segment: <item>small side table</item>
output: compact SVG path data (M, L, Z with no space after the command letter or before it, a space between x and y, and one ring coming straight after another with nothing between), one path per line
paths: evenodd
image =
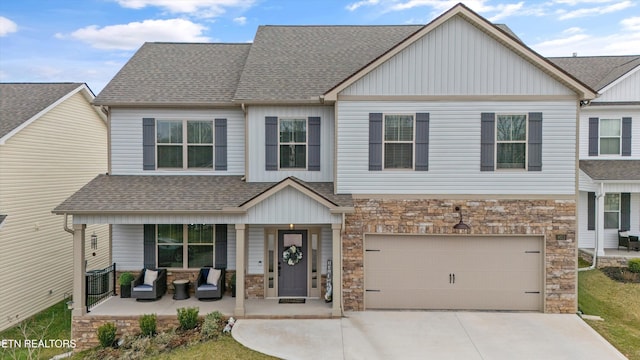
M187 280L174 280L172 284L173 284L175 291L173 298L175 300L182 300L190 298L189 293L189 283L191 283Z

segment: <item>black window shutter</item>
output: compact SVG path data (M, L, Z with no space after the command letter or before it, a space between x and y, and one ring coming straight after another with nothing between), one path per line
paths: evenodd
M382 145L383 113L369 113L369 171L378 171L382 170L382 161L383 143Z
M143 118L143 170L155 170L155 141L156 137L155 130L155 118Z
M278 157L278 127L277 129L278 117L265 117L265 170L270 171L278 170L278 165L277 161Z
M541 171L542 165L542 113L538 112L529 113L528 155L528 171Z
M631 156L632 128L632 117L622 117L622 156Z
M320 166L321 138L321 126L320 117L308 117L308 171L320 171Z
M481 113L481 166L480 171L494 171L495 142L495 113Z
M227 170L227 119L215 119L215 170Z
M227 230L228 228L226 224L219 224L215 226L215 267L227 269Z
M621 193L621 224L620 222L621 229L628 230L630 230L630 193Z
M416 128L415 151L415 171L428 171L429 155L429 129L430 117L429 113L416 113Z
M143 249L144 253L143 257L144 261L144 268L156 268L156 251L155 247L156 243L156 229L155 225L151 224L144 224L143 243L144 241Z
M599 118L595 117L591 117L589 120L589 135L588 156L598 156L599 150Z
M588 214L587 230L595 230L595 222L596 214L595 210L596 206L596 199L595 192L588 192L587 195L587 210Z

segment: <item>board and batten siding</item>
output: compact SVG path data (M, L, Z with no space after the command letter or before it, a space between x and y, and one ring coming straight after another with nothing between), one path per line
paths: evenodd
M247 274L264 274L264 266L263 262L264 258L264 248L265 244L264 239L265 235L264 231L264 227L260 226L249 225L247 228Z
M636 102L640 100L640 67L639 67L631 71L633 72L621 81L605 91L596 99L593 100L596 102L609 102L632 101Z
M334 106L250 106L247 108L248 114L248 130L247 139L248 153L247 182L277 182L290 176L294 176L304 181L313 182L333 182L334 160L333 148L334 140ZM269 171L265 170L265 117L292 118L299 118L320 117L320 171L294 170L279 170Z
M589 106L580 109L580 131L579 154L580 159L584 160L607 159L636 160L640 159L640 110L638 107L625 109L597 106ZM631 125L632 129L631 140L631 156L613 155L593 156L589 156L589 119L595 117L602 119L620 119L628 117L632 118Z
M73 237L63 229L63 217L50 213L54 208L96 176L107 171L107 126L79 91L52 109L7 140L5 144L0 146L0 213L8 215L0 229L0 305L0 330L7 328L64 299L64 294L72 290L73 255ZM104 268L109 264L109 227L105 225L87 227L86 251L89 269ZM89 238L94 232L98 237L98 250L91 249Z
M252 207L247 211L246 220L247 223L271 224L287 224L291 223L304 224L315 224L338 223L342 221L341 215L335 215L330 213L328 208L294 188L287 187Z
M449 101L427 102L403 101L340 101L337 106L338 126L337 153L337 193L372 194L505 194L575 195L576 179L575 157L576 151L576 101L559 100L555 101L479 101L457 102ZM499 114L526 114L532 112L542 112L542 171L508 170L480 171L481 115L484 111ZM368 161L369 151L369 116L371 112L380 113L430 113L429 146L429 171L393 170L369 171Z
M496 40L457 15L430 32L342 91L339 95L575 95L572 91Z
M131 109L113 108L111 114L111 175L244 175L244 137L245 127L244 114L240 108L205 109L199 110L171 109ZM227 118L227 171L203 170L196 170L192 171L184 170L143 170L143 132L142 118L154 118L158 120L213 120L217 118Z

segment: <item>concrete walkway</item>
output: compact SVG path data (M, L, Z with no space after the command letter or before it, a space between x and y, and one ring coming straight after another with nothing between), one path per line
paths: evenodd
M238 321L233 329L233 337L242 344L259 352L285 359L474 359L520 359L568 359L624 359L626 358L576 315L564 315L528 313L456 312L416 311L368 311L347 313L343 319L307 320L278 320L244 319Z

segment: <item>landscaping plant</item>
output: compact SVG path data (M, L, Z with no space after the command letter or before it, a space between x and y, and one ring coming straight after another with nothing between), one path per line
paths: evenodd
M116 324L109 322L100 326L97 331L97 335L101 345L103 348L112 347L115 341L116 337Z
M215 312L210 313L205 316L201 331L202 331L203 338L208 339L216 338L222 333L223 325L223 314L218 311L213 311Z
M640 273L640 258L635 258L633 259L629 259L628 262L628 267L631 272L636 273Z
M195 328L198 324L198 318L199 308L195 307L190 307L188 308L177 308L177 314L178 320L180 324L180 328L183 330L190 330Z
M148 336L150 337L156 335L157 322L157 318L156 314L144 314L139 319L139 323L141 331L144 336Z

